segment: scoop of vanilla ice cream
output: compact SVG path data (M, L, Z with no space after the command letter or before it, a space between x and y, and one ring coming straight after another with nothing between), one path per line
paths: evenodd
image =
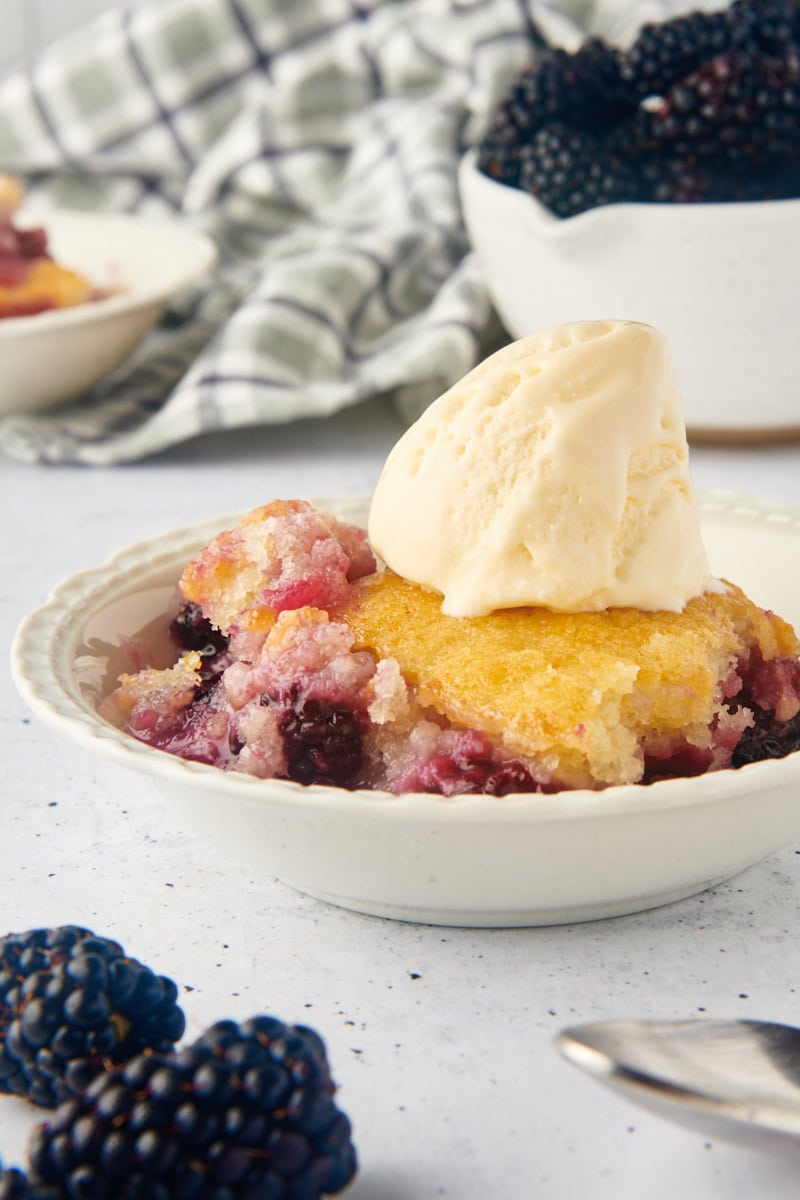
M497 609L533 605L568 611L593 611L614 607L680 611L688 600L712 585L688 463L685 429L667 341L657 330L637 322L610 320L568 324L526 337L492 355L432 404L399 441L388 458L373 497L368 533L374 549L397 574L443 593L442 611L453 616L480 616Z

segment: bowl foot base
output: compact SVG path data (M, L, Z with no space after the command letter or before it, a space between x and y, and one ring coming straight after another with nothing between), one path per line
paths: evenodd
M729 874L649 895L623 898L599 904L588 903L554 907L524 907L509 909L438 908L433 904L403 905L388 901L370 900L340 895L312 887L282 880L297 891L332 905L370 916L412 923L454 927L485 928L535 927L592 921L633 914L679 901L706 890L732 877Z

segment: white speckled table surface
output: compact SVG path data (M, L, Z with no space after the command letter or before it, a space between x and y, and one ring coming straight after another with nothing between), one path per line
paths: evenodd
M297 894L266 874L259 878L218 855L212 843L183 834L146 783L69 745L27 712L4 666L0 674L0 849L0 925L3 931L66 923L82 923L122 941L128 951L178 981L191 1035L223 1015L241 1019L263 1010L317 1027L328 1043L342 1106L352 1118L362 1169L347 1194L355 1200L530 1200L650 1200L797 1197L797 1164L709 1141L664 1123L600 1088L556 1055L552 1036L566 1024L609 1016L756 1017L800 1023L796 944L800 927L800 847L789 847L713 891L658 910L602 922L540 929L472 930L406 925L353 914ZM390 410L377 402L326 420L238 433L192 443L148 463L104 470L34 467L0 460L0 640L7 650L18 621L65 575L102 561L122 545L180 525L284 496L367 492L401 427ZM768 448L693 448L693 474L699 487L733 489L800 506L800 444ZM0 1098L0 1156L18 1163L36 1115L15 1099Z

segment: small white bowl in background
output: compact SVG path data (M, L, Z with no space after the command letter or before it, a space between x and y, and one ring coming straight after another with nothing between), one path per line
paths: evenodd
M795 325L800 306L800 200L695 204L624 203L595 208L566 219L553 215L528 193L493 180L479 171L474 150L462 159L459 180L465 222L493 303L510 334L516 338L562 323L587 319L628 318L654 325L670 339L689 434L697 439L756 441L800 434L800 395Z
M26 222L24 213L20 213L20 225L42 223L47 230L50 252L57 262L86 276L96 290L113 292L108 297L69 308L48 310L34 315L0 319L0 413L29 412L45 409L80 394L122 363L161 316L169 302L209 273L217 258L216 246L204 233L178 221L156 221L134 216L53 210Z
M181 568L215 533L236 523L234 517L160 535L120 551L111 561L65 580L19 627L11 656L16 685L36 713L87 750L145 776L164 798L164 820L194 834L203 833L238 866L280 879L305 893L348 909L391 918L457 926L522 926L594 919L638 911L686 897L730 876L800 837L800 753L696 777L590 791L496 797L483 794L456 797L357 790L257 778L185 760L148 746L106 723L97 714L98 703L114 686L119 673L161 658ZM701 499L703 530L714 570L740 583L756 600L800 624L800 607L795 566L800 539L800 512L739 496L711 494ZM355 498L314 501L348 521L364 522L368 502Z

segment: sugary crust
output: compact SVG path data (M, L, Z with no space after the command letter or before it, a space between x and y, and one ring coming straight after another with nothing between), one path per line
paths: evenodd
M345 593L349 581L375 569L375 560L367 545L365 533L300 500L275 500L246 514L233 529L221 532L184 570L179 585L184 598L200 606L212 624L227 632L236 629L263 633L270 628L277 613L286 608L326 606L328 600Z
M456 725L484 730L511 752L541 760L565 785L578 786L631 782L641 777L643 753L678 738L701 747L709 746L712 724L724 700L724 687L740 660L757 644L765 660L798 653L798 641L788 623L759 609L733 584L691 600L681 614L623 609L574 614L526 608L497 612L480 618L452 618L441 613L441 597L387 571L358 581L334 616L353 629L357 646L371 650L379 658L395 658L421 704L429 705Z
M147 668L135 674L125 674L120 677L118 687L101 705L100 712L105 719L118 726L123 726L131 722L140 706L145 707L160 717L169 716L187 707L193 701L200 678L201 657L196 653L186 653L174 666L163 670Z
M210 619L221 628L227 628L246 613L247 623L268 629L274 621L274 614L257 603L257 599L269 578L265 568L270 564L276 553L275 539L268 525L270 519L284 517L301 510L302 502L275 500L247 513L235 527L221 532L197 557L186 565L180 580L180 590L186 599L199 605ZM242 532L245 527L259 524L265 526L258 556L247 552Z

